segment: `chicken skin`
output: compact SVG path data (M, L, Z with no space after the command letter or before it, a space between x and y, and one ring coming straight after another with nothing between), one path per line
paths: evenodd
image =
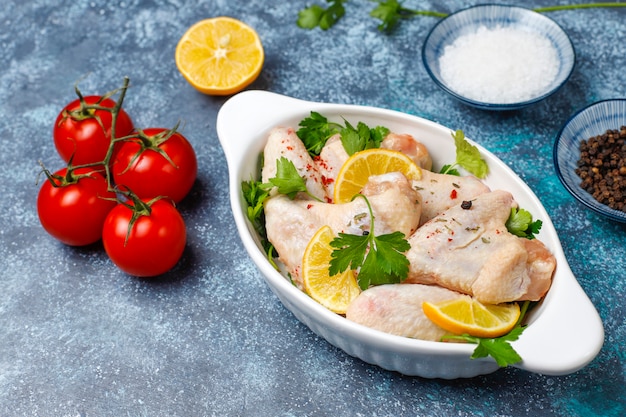
M511 194L505 191L497 190L477 196L469 203L457 205L432 219L417 230L410 238L411 249L406 254L410 264L407 283L433 284L473 296L481 302L496 304L504 302L541 299L549 288L556 261L547 248L539 240L531 243L508 232L505 224L510 214L511 208L517 206Z
M422 177L418 180L413 180L413 187L421 193L423 201L422 216L420 224L423 224L435 217L446 210L466 200L471 200L482 194L490 191L489 187L473 176L458 176L431 172L426 170L422 170Z
M347 319L371 328L395 335L424 340L439 341L447 332L427 318L422 309L422 303L426 301L434 303L458 298L462 295L454 291L433 285L411 284L388 284L369 288L360 294L350 305L346 313Z

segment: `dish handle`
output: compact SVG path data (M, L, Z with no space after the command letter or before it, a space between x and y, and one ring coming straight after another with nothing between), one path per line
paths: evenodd
M258 136L266 133L274 126L277 110L285 118L309 111L310 105L305 101L261 90L247 90L233 96L223 104L217 115L216 128L219 139L229 164L236 166L246 154L242 149L248 149L258 140Z
M553 281L553 286L560 286L556 292L553 287L546 297L557 294L557 298L550 300L546 299L537 312L538 318L528 326L518 341L513 342L513 346L524 360L514 367L541 374L550 375L564 375L572 373L584 367L594 359L600 350L604 342L604 328L598 312L574 276L563 254L557 257L557 273L559 277Z

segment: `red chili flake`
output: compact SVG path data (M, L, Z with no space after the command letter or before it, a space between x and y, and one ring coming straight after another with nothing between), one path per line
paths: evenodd
M313 206L313 204L308 204L307 207L307 209L311 209Z
M457 197L457 191L454 189L453 189L450 194L450 198L452 199L456 199Z
M287 146L287 150L293 151L294 150L293 146Z
M452 242L454 240L452 238L448 238L448 242Z
M329 178L325 176L322 175L322 184L326 186L327 186L333 183L334 181L334 179L333 178Z
M319 167L329 170L329 166L326 160L322 159L319 155L314 157L314 161L318 164Z

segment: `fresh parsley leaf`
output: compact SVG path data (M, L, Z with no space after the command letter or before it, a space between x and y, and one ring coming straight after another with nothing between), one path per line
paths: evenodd
M444 173L449 175L460 176L460 172L450 164L446 164L441 168L440 173Z
M363 122L358 122L356 128L344 119L345 125L328 121L326 117L317 112L311 111L309 116L301 120L299 124L299 128L296 134L301 139L310 155L314 157L320 154L328 139L335 134L340 133L343 146L349 155L367 149L380 147L383 140L389 133L389 129L383 126L378 126L371 128Z
M260 181L249 180L251 181L243 181L241 186L243 195L247 205L247 216L251 223L256 226L262 220L263 212L263 202L269 197L269 193L262 185Z
M341 131L341 141L348 155L352 155L357 152L367 149L380 147L380 145L385 137L389 134L389 129L379 126L371 128L362 122L358 122L356 128L351 125L348 121L345 121L345 126Z
M488 164L481 158L478 148L472 145L465 139L464 132L461 130L456 130L455 134L453 135L456 147L456 163L474 175L479 178L485 178L489 171Z
M331 254L331 258L329 272L331 276L349 269L356 270L362 265L370 242L368 236L362 235L363 236L343 233L339 233L337 237L331 242L331 246L336 249Z
M530 239L534 239L536 234L538 234L542 226L542 221L540 220L533 221L532 214L526 210L521 208L512 208L510 215L506 223L507 230L514 235Z
M384 1L378 1L378 5L370 12L370 16L382 21L377 28L383 32L391 32L397 25L400 19L407 18L412 16L411 10L402 7L402 3L397 0L388 0Z
M473 359L490 356L495 359L497 363L500 367L504 367L510 365L520 362L522 359L518 353L513 348L510 342L517 340L525 328L520 326L515 328L510 332L502 337L487 339L478 338L477 342L478 344L471 357Z
M345 10L343 3L348 0L328 0L326 2L331 4L325 8L319 5L313 5L298 12L297 24L300 28L307 29L313 29L319 26L321 30L326 30L333 26L336 22L344 16Z
M454 139L456 148L456 160L454 164L445 166L446 170L442 168L441 173L447 174L458 165L472 174L479 178L485 178L489 172L489 168L485 160L483 160L477 147L469 143L466 139L463 130L457 130L452 135Z
M374 231L374 219L371 206L366 196L360 194L356 196L365 199L370 215L370 232L359 236L345 233L340 233L330 244L334 249L331 255L329 270L331 276L349 269L360 270L356 278L361 289L365 290L371 285L377 285L402 282L407 277L409 262L404 253L410 249L410 245L406 239L404 234L400 232L375 236Z
M371 138L372 148L379 148L381 144L387 135L389 135L390 131L389 129L383 126L377 126L370 129L370 134Z
M278 193L286 195L291 199L294 199L299 192L303 192L315 200L320 201L320 199L310 193L307 188L305 180L300 174L291 160L285 157L281 157L276 160L276 167L277 169L276 176L268 180L269 182L260 186L268 190L276 186Z
M434 11L424 10L415 10L403 7L403 2L396 0L375 0L379 4L370 12L370 16L382 21L378 26L379 31L390 33L402 19L408 19L418 15L437 17L445 17L449 14Z
M531 301L525 301L521 308L520 316L516 325L508 334L495 338L482 338L471 336L466 334L460 335L455 335L449 334L444 336L441 340L457 340L478 344L470 358L474 359L491 356L501 368L520 362L522 359L509 342L517 341L527 326L521 324L531 305Z
M304 180L300 175L292 161L284 157L281 157L276 160L276 177L270 178L268 185L265 185L266 188L270 188L273 186L277 187L279 193L287 195L290 199L294 199L298 192L307 192L306 184Z
M300 28L305 29L312 29L318 26L323 15L325 11L325 9L318 5L313 5L305 9L299 11L298 14L297 24Z
M300 121L299 125L300 127L296 133L298 137L302 140L308 152L313 156L319 155L327 140L333 135L340 132L342 127L341 124L329 122L326 117L317 112L311 111L310 116Z
M251 181L243 181L241 185L242 193L247 205L247 209L246 214L248 219L251 223L255 230L259 235L261 239L261 243L268 255L268 259L272 260L273 246L267 238L265 223L264 203L269 197L269 192L260 181L249 180Z
M373 237L370 241L370 249L360 270L358 276L359 284L363 290L371 285L378 285L392 283L400 283L408 276L409 266L409 262L404 253L411 248L403 233L397 231L393 233L381 235ZM369 234L367 237L373 236L373 234Z

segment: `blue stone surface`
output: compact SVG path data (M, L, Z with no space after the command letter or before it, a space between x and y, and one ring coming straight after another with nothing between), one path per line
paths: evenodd
M559 183L552 165L552 145L559 128L575 110L600 99L626 96L626 9L590 9L549 13L571 38L577 53L577 65L568 83L555 95L531 108L509 113L491 113L467 107L440 91L427 75L420 58L422 42L437 18L419 17L404 21L390 36L380 33L369 13L375 4L364 0L348 1L344 20L328 31L298 29L295 23L298 11L312 2L298 1L232 0L5 1L0 9L0 184L0 416L606 416L626 416L626 227L595 215L578 204ZM295 319L273 295L244 251L232 219L228 198L226 162L215 132L216 115L225 99L198 94L178 73L174 60L175 44L189 26L201 19L225 14L243 20L258 30L267 56L261 76L251 87L310 100L371 105L422 116L452 128L460 128L511 166L540 197L556 227L572 270L601 315L607 336L601 352L586 368L565 377L545 376L508 368L477 378L446 381L408 377L363 363L328 344ZM36 209L40 160L53 171L64 166L54 149L51 132L56 114L73 98L76 81L85 94L100 94L120 86L125 75L132 81L124 105L138 127L170 127L182 119L183 132L196 148L199 162L198 180L189 197L179 205L188 227L188 244L181 263L167 275L151 280L128 277L109 261L100 243L83 248L66 247L47 235L39 224ZM474 2L406 1L406 7L451 12ZM529 1L527 7L548 6L559 2Z

